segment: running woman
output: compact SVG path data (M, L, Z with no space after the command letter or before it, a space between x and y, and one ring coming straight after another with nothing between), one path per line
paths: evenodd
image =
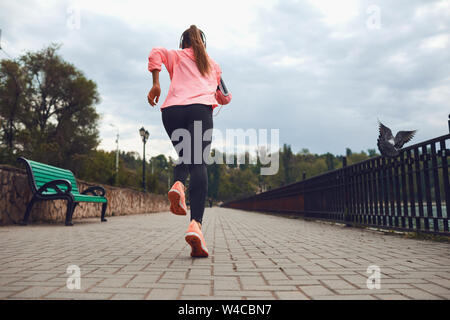
M190 143L190 150L182 149L177 152L180 160L174 169L174 183L167 194L171 204L170 211L177 215L187 215L187 209L185 199L185 186L186 178L190 175L189 187L191 220L184 238L192 248L191 257L208 257L208 250L201 230L208 185L207 169L203 155L209 155L212 136L211 131L213 127L212 111L218 104L225 105L231 101L231 93L225 96L217 89L221 78L221 67L206 53L206 40L203 32L194 25L189 28L183 32L180 42L180 50L169 50L160 47L152 49L149 56L148 69L152 74L153 80L153 86L148 95L148 101L150 105L154 106L158 103L161 92L159 80L159 73L163 63L170 75L171 82L167 96L161 107L163 125L175 148L178 143L179 131L174 133L177 129L183 129L189 131ZM194 148L194 141L202 141L201 148ZM190 153L184 157L185 152ZM205 134L208 129L209 133Z

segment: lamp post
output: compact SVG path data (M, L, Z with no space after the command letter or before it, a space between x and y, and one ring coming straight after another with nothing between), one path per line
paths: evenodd
M117 178L115 179L118 179L119 160L119 128L115 125L110 123L110 126L115 127L117 129L116 142L116 175Z
M154 172L154 169L153 162L152 158L150 154L147 154L147 155L149 158L149 163L151 167L151 173L153 176Z
M170 189L170 180L171 174L170 176L170 171L168 171L168 189Z
M145 145L149 137L149 132L142 127L139 131L141 137L143 142L143 191L146 192L145 173Z
M170 190L170 176L169 165L166 165L168 166L164 166L166 167L164 168L168 174L168 187Z

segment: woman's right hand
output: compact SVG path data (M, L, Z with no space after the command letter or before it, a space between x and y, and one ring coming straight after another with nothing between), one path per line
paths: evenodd
M148 101L150 105L154 106L159 102L159 98L161 93L161 89L159 85L160 84L154 84L148 94Z

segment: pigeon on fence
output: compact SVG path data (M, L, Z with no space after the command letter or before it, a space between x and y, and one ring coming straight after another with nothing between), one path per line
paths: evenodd
M380 152L382 156L389 157L395 157L399 155L400 151L404 144L410 141L413 137L417 130L409 131L399 131L394 138L392 134L391 130L385 126L379 121L379 136L377 141L377 145Z

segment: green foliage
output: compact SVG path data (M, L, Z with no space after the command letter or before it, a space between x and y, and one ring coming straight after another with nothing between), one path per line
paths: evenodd
M277 174L268 176L260 175L260 171L261 165L259 161L255 164L249 164L248 160L245 165L236 166L235 164L213 164L208 167L208 173L209 183L208 196L217 201L223 201L247 196L302 180L304 172L308 178L342 167L342 162L343 156L340 155L336 156L330 153L322 154L324 155L311 154L308 149L304 148L296 154L293 153L290 146L285 144L279 151L279 170ZM347 162L350 164L370 158L366 152L356 153L347 148L346 153L351 155ZM374 156L378 155L374 152L367 151ZM212 150L214 156L216 150ZM234 155L235 160L238 157Z
M20 120L23 116L24 93L22 88L26 87L24 79L20 71L20 66L17 62L9 60L2 60L0 63L0 141L0 161L7 163L11 163L14 159L14 149L21 124Z
M307 178L342 167L342 156L338 156L328 153L322 155L312 154L305 149L296 154L293 153L290 146L286 145L279 150L280 166L277 174L263 177L260 173L261 163L252 164L249 160L250 154L245 154L245 164L225 164L214 163L208 166L208 197L216 201L224 201L247 196L302 180L302 175L305 171ZM100 150L95 150L88 155L77 158L77 164L74 168L76 176L89 181L125 187L129 187L142 190L142 158L135 152L121 152L119 159L119 174L116 178L115 169L115 158L116 154L114 151L108 152ZM163 155L159 155L146 160L146 188L149 193L166 194L173 181L173 172L174 164L171 158L167 158ZM352 153L350 161L360 161L368 158L367 152ZM216 151L224 160L226 155L212 149L212 156L216 157ZM239 156L235 155L229 155L236 160ZM289 174L285 173L288 166Z
M14 162L17 156L24 156L44 163L71 168L75 167L78 160L95 149L99 143L97 126L99 117L94 106L100 100L95 83L84 76L82 72L69 63L63 60L57 53L59 45L51 45L40 51L27 53L15 61L9 60L2 60L0 74L0 119L2 124L0 134L0 161L8 163Z

